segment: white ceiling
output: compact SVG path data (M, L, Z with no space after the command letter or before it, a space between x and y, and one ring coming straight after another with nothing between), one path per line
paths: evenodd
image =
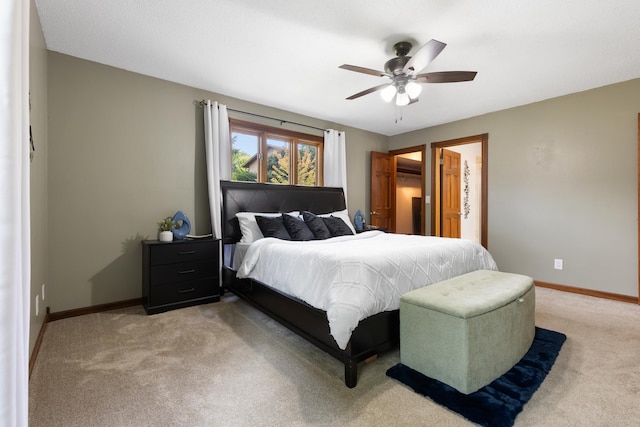
M54 51L288 111L388 135L405 132L640 77L640 1L636 0L383 0L108 0L35 0L49 51ZM424 85L419 102L400 109L384 102L376 92L351 101L344 98L388 80L337 68L344 63L382 70L384 62L394 56L391 45L403 39L414 43L414 52L432 38L448 44L443 51L424 71L475 70L479 73L473 82Z

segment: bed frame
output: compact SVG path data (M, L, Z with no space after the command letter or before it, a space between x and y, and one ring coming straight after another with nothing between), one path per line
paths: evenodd
M221 181L223 205L222 209L223 247L223 260L222 278L224 288L240 297L343 363L345 368L345 385L352 389L357 383L358 363L398 345L399 339L399 310L379 313L361 321L355 330L345 350L339 348L330 333L326 312L315 308L296 298L289 296L252 279L238 279L233 269L229 267L234 245L242 237L236 216L236 212L285 212L306 210L319 214L328 213L345 209L344 195L341 188L325 187L314 187Z

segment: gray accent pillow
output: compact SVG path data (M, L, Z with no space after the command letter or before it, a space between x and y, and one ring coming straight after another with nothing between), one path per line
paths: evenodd
M342 218L336 217L330 216L332 217L323 217L322 219L330 233L332 237L342 236L347 235L353 235L351 228L346 224Z
M323 219L308 211L303 211L303 217L304 221L312 232L316 240L321 240L326 239L332 237L331 233L325 224Z
M255 218L258 225L264 237L272 237L284 240L292 240L287 230L284 225L283 220L283 216L275 217L257 216L256 214Z
M307 224L301 219L293 216L287 215L283 215L282 219L285 227L289 233L292 240L299 241L306 241L316 239L313 233Z

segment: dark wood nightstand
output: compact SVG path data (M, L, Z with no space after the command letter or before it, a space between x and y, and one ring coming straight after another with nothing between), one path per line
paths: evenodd
M360 230L356 230L357 233L362 233L362 232L378 230L379 231L388 232L388 230L387 228L383 228L370 225L366 225Z
M172 242L162 242L155 240L142 241L143 251L143 271L142 298L143 306L148 315L184 307L205 303L219 301L220 297L219 274L219 262L220 240L214 239L190 240L186 239Z

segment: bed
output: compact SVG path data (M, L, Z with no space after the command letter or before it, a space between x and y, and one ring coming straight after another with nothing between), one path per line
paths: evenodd
M223 284L225 288L242 298L340 361L344 364L345 384L349 387L356 387L358 364L397 345L399 340L399 297L403 292L476 269L496 269L493 259L480 245L464 242L459 239L443 239L433 237L388 235L377 231L327 239L322 241L294 242L266 238L244 244L247 228L244 220L242 231L238 219L250 212L298 215L302 212L309 211L319 215L341 212L346 208L342 189L325 187L308 187L222 181L221 186L223 201ZM427 263L415 268L402 263L415 253L428 251L439 239L450 248L445 250L437 246ZM388 266L377 266L381 262L388 262L390 258L392 265L398 264L400 272L412 271L411 277L392 278L396 273ZM389 288L389 297L376 297L379 288ZM349 277L353 273L364 283L352 286ZM361 298L342 292L352 287L365 301L360 303ZM338 278L324 275L323 269L337 272ZM333 264L319 264L319 259ZM331 295L326 304L321 301ZM416 270L429 270L414 274ZM462 244L467 249L457 249Z

